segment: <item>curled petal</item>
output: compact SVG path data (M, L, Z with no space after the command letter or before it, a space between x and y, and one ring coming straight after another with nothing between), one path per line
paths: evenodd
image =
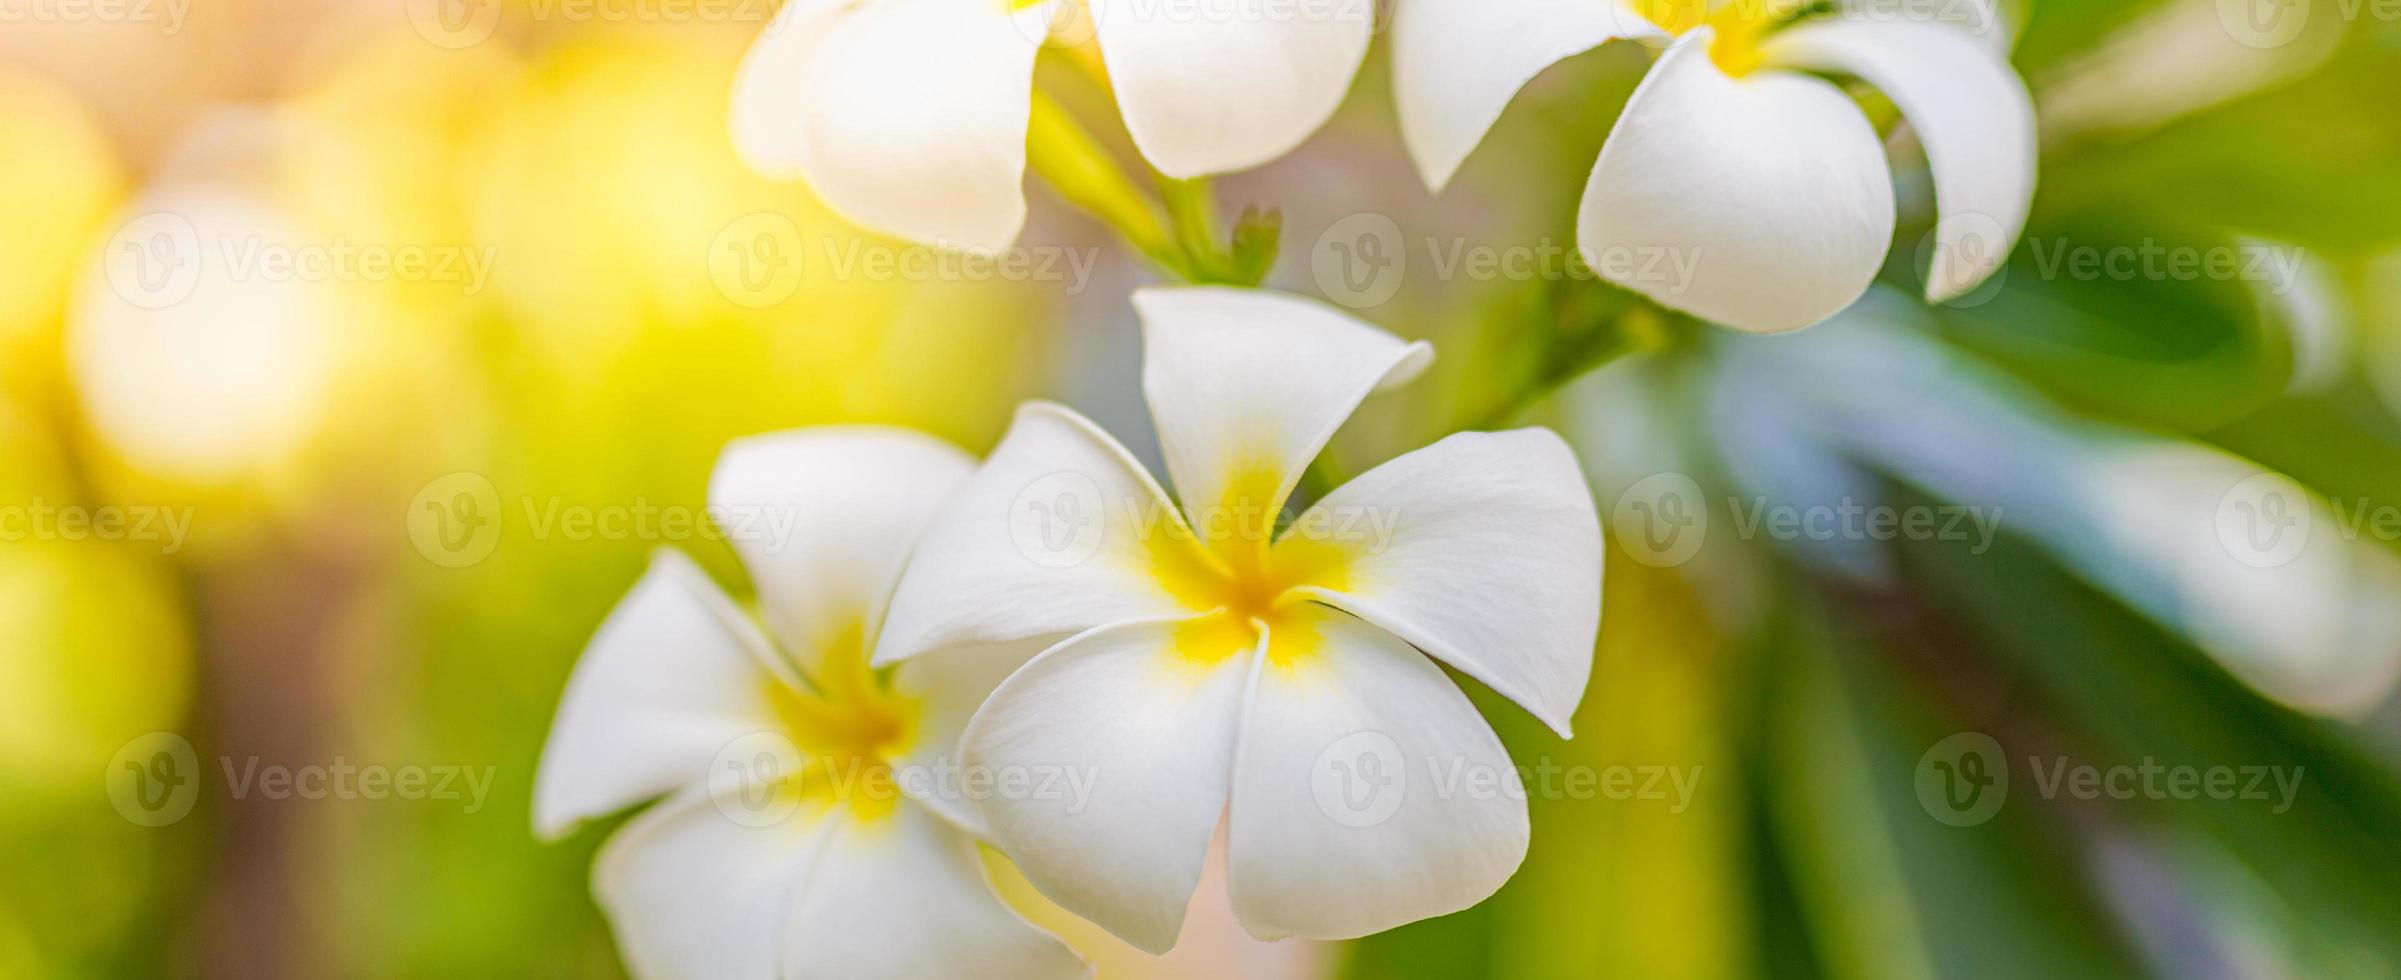
M1732 78L1708 56L1714 30L1703 27L1686 35L1662 57L1629 101L1606 144L1585 191L1577 236L1593 269L1661 303L1738 329L1768 333L1808 326L1839 312L1865 293L1888 251L1895 221L1892 181L1881 142L1861 110L1835 86L1809 76L1768 70Z
M2001 51L1956 26L1922 21L1861 19L1811 23L1775 36L1762 53L1769 63L1855 75L1878 87L1898 105L1925 149L1933 175L1940 221L1926 295L1938 303L1972 291L2004 263L2023 229L2036 184L2036 120L2031 96Z
M730 128L736 151L753 170L776 177L801 177L805 156L806 106L810 72L815 66L824 41L849 5L848 0L791 0L752 44L737 73L730 104Z
M868 228L931 245L996 251L1013 243L1027 214L1023 190L1035 46L1013 22L1005 5L954 0L875 0L844 13L820 46L800 92L806 128L799 140L805 176L819 196L842 215Z
M1369 46L1375 11L1374 0L1187 0L1165 4L1154 0L1094 0L1098 40L1129 132L1145 158L1164 174L1183 179L1252 168L1288 153L1326 122L1340 105Z

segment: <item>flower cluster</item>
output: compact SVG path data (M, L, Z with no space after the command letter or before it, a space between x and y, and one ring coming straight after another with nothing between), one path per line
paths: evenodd
M1061 976L1083 972L1079 957L996 897L978 849L989 844L1053 903L1152 953L1173 948L1218 834L1234 917L1258 937L1359 937L1482 902L1517 870L1530 838L1524 792L1389 794L1357 809L1353 790L1422 763L1518 778L1500 741L1443 666L1516 702L1563 736L1586 688L1600 615L1603 536L1577 459L1548 429L1457 433L1320 493L1297 494L1311 463L1364 399L1416 377L1433 353L1309 299L1247 288L1191 286L1137 292L1146 348L1143 385L1166 468L1165 486L1104 430L1066 407L1030 403L982 463L924 436L869 427L809 430L735 443L713 477L712 506L775 509L791 534L732 541L760 598L754 616L683 557L665 554L602 628L572 676L542 762L535 821L545 835L655 798L607 843L594 882L634 971L655 976ZM1999 51L1955 24L1844 18L1843 6L1752 0L1399 0L1391 26L1400 133L1432 188L1447 183L1522 85L1553 62L1617 39L1661 50L1600 153L1578 217L1583 248L1676 247L1699 257L1692 281L1656 301L1738 329L1773 332L1817 323L1858 299L1884 261L1896 220L1884 139L1834 75L1872 84L1903 111L1928 155L1945 221L1928 291L1937 300L1972 288L1995 270L2023 222L2033 182L2030 100ZM733 136L754 167L804 177L831 205L864 226L917 240L988 249L1008 246L1024 224L1029 131L1046 114L1032 71L1043 45L1090 47L1137 150L1166 178L1193 178L1257 166L1292 150L1340 104L1375 32L1373 3L1248 0L792 0L750 53L733 95Z

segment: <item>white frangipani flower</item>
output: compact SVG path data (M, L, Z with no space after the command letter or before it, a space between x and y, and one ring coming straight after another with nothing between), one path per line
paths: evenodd
M667 550L600 629L570 679L541 760L533 812L538 834L556 838L583 820L664 796L611 837L596 862L592 887L615 928L627 966L637 976L730 978L994 976L1053 979L1087 974L1079 957L1000 902L985 878L963 795L920 775L939 771L975 706L1030 650L937 651L880 679L867 667L869 638L903 559L930 512L973 468L965 453L921 434L868 427L828 427L744 440L729 448L712 479L711 502L758 588L768 637L695 564Z
M1136 293L1146 332L1145 390L1181 509L1119 443L1081 416L1053 404L1027 405L999 447L934 520L896 591L877 653L880 663L965 644L1064 638L1001 684L962 736L969 766L1089 766L1095 787L1081 807L1042 798L980 800L993 839L1050 899L1148 951L1172 948L1222 815L1230 898L1242 926L1259 937L1352 938L1468 907L1491 895L1523 861L1530 831L1522 787L1498 738L1436 661L1483 681L1563 734L1587 683L1600 611L1602 541L1595 509L1571 451L1548 429L1459 434L1390 461L1326 495L1279 535L1274 529L1302 473L1364 397L1416 375L1432 358L1426 344L1407 343L1309 300L1241 289L1177 288Z
M1841 89L1812 73L1853 76L1875 86L1897 105L1926 149L1940 216L1926 295L1937 303L1973 290L2002 264L2022 231L2036 179L2036 130L2030 95L1997 46L1968 27L1938 18L1913 19L1846 0L1820 18L1793 20L1807 4L1783 0L1401 0L1393 23L1396 95L1404 139L1431 187L1444 186L1520 88L1552 63L1612 40L1633 39L1668 45L1623 109L1592 173L1579 211L1579 244L1593 256L1675 249L1689 252L1698 272L1691 280L1623 279L1660 303L1739 329L1768 332L1805 327L1837 313L1863 294L1885 260L1895 226L1894 186L1882 142L1864 111Z
M732 105L732 136L745 161L763 173L804 178L830 206L861 225L917 241L995 250L1013 242L1027 213L1023 189L1035 53L1054 31L1093 30L1095 38L1058 38L1098 44L1129 132L1145 159L1169 177L1190 178L1256 167L1290 151L1333 115L1364 56L1373 30L1374 0L1091 0L1088 12L1073 9L1081 0L791 0L753 47L737 79Z

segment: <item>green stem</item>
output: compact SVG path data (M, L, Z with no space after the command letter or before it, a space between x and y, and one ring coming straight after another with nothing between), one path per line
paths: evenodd
M1160 194L1176 233L1179 244L1195 272L1211 281L1222 281L1229 277L1231 264L1218 244L1216 204L1207 178L1186 180L1163 178L1159 182Z
M1133 181L1111 153L1054 98L1038 88L1034 91L1028 137L1029 167L1065 201L1105 223L1135 250L1171 274L1190 281L1195 274L1155 203Z
M1462 431L1484 431L1505 428L1570 384L1618 358L1633 353L1665 349L1675 342L1676 321L1647 306L1632 306L1621 311L1601 328L1564 343L1553 343L1530 380L1482 414L1457 428Z

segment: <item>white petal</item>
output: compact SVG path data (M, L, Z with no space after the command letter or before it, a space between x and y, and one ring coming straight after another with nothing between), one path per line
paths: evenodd
M730 104L730 129L735 148L746 164L759 172L778 177L800 177L805 156L805 113L807 84L823 42L850 4L847 0L791 0L753 43L737 73Z
M534 822L539 836L558 837L580 821L703 781L712 756L736 738L777 728L768 691L785 680L770 668L773 657L765 642L699 568L678 552L661 551L646 575L603 623L570 677L542 754L535 791Z
M1390 461L1329 494L1286 533L1330 540L1350 556L1339 588L1303 590L1384 628L1523 705L1564 736L1587 685L1600 616L1604 550L1596 510L1572 450L1547 428L1499 433L1462 433Z
M1391 27L1394 88L1401 134L1429 188L1440 191L1492 127L1517 92L1548 67L1571 56L1617 39L1666 37L1665 33L1619 0L1409 0L1396 6Z
M870 229L928 244L995 251L1014 242L1027 211L1022 188L1036 46L1013 23L1004 4L975 0L874 0L844 14L824 42L801 93L807 100L803 171L817 194L842 215Z
M1840 19L1809 24L1775 35L1761 52L1768 63L1855 75L1878 87L1898 106L1923 145L1933 174L1940 221L1927 294L1931 301L1942 302L1973 290L2003 264L2023 229L2036 184L2036 120L2030 94L2001 51L1952 25L1906 20Z
M1579 220L1579 241L1595 269L1665 305L1740 329L1767 333L1811 325L1839 311L1862 295L1880 267L1894 228L1893 187L1881 142L1861 110L1834 85L1796 73L1760 71L1737 80L1722 71L1708 55L1714 31L1705 27L1688 33L1656 63L1617 121L1586 189Z
M1341 103L1370 43L1375 7L1373 0L1178 0L1094 0L1097 37L1129 132L1145 159L1168 177L1189 178L1256 167L1290 152L1327 121Z
M973 457L943 441L911 430L865 426L826 426L742 439L727 446L710 480L710 509L749 570L770 629L785 650L812 676L819 674L821 656L841 645L868 641L912 546L939 506L974 469Z
M1259 937L1353 938L1466 908L1489 897L1514 873L1526 854L1530 833L1524 788L1496 734L1437 665L1387 633L1336 611L1312 606L1292 617L1247 700L1229 812L1229 878L1236 914ZM1282 645L1292 632L1315 630L1307 650L1286 665Z
M952 644L980 644L1069 635L1101 624L1187 612L1149 572L1154 549L1181 521L1161 490L1121 446L1083 417L1058 405L1033 403L1020 408L1014 425L985 463L955 494L925 533L894 594L874 656L879 666Z
M933 977L991 977L1009 980L1042 980L1089 975L1081 959L1058 940L1029 923L1000 901L985 877L974 841L921 808L902 806L889 820L867 825L844 822L820 854L791 910L783 945L783 977L795 980L914 980Z
M1133 300L1145 326L1144 388L1175 489L1194 525L1211 538L1226 533L1228 517L1275 516L1308 464L1369 393L1413 379L1432 360L1431 346L1404 341L1312 300L1266 291L1205 287L1144 289Z
M963 743L967 764L1030 783L1016 792L997 792L979 802L995 841L1045 897L1148 952L1161 953L1173 946L1227 797L1242 693L1259 658L1255 652L1237 652L1207 664L1179 652L1177 622L1150 620L1105 627L1073 638L1039 656L1001 685L970 725ZM1056 791L1041 793L1039 783L1057 773Z
M895 692L917 703L916 740L904 758L895 761L899 789L957 826L978 837L989 836L960 769L959 741L970 719L999 684L1037 654L1053 644L1046 638L1011 643L948 647L903 662L893 674Z
M832 822L801 814L788 821L758 827L728 819L702 789L683 793L633 818L605 844L593 867L593 891L611 923L629 972L647 978L726 978L730 980L770 980L776 976L789 914L816 853L827 841Z

